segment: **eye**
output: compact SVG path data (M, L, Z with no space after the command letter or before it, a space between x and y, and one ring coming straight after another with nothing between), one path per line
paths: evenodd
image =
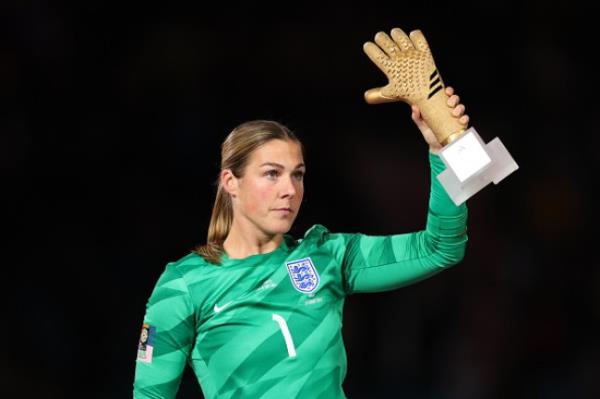
M272 179L276 179L279 175L279 171L275 169L270 169L272 170L267 170L264 174L267 178Z
M296 180L301 181L304 179L305 172L301 171L297 171L293 173L293 176Z

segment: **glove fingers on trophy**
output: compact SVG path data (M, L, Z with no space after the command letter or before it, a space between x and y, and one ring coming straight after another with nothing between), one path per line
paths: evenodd
M385 63L389 61L389 57L375 44L371 42L366 42L363 46L364 51L371 60L380 70L386 74L388 73Z
M394 40L384 32L379 31L375 36L375 42L379 47L385 51L389 58L396 58L400 52L400 49Z
M385 94L390 90L388 86L370 89L364 93L364 97L367 103L372 104L379 104L384 103L395 102L399 99Z
M398 28L394 28L391 32L391 35L394 41L395 41L402 51L405 51L414 48L413 44L410 39L402 29Z
M410 32L410 39L414 45L416 49L427 53L431 53L428 43L423 34L420 30L414 30Z

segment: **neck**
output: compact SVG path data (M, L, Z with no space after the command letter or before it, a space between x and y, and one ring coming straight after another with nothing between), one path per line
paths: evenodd
M258 230L255 226L242 226L234 220L232 226L223 244L223 247L229 258L236 259L241 259L249 256L266 253L273 252L279 247L283 240L283 234L270 235Z

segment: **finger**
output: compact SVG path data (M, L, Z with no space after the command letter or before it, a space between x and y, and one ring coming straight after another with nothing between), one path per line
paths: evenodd
M423 119L419 109L417 108L413 108L412 111L411 118L416 125L421 131L422 132L428 129L428 125L426 123Z
M430 49L428 44L424 36L420 30L413 30L410 34L410 38L416 49L422 51L426 52L430 52Z
M460 97L457 95L451 95L448 99L447 101L447 105L451 107L454 107L459 104L460 101Z
M404 31L399 28L395 28L391 30L391 35L393 39L398 46L403 51L414 48L413 44L412 43L409 38Z
M468 115L463 115L463 116L459 118L459 122L463 125L467 126L470 119Z
M383 65L383 62L389 60L389 57L375 44L371 42L366 42L363 46L363 50L375 65L377 65L382 72L387 73L387 72Z
M452 115L456 116L454 117L459 117L463 115L465 111L465 106L462 104L457 105L452 111Z
M400 48L396 44L385 32L378 32L375 36L375 42L386 52L389 57L394 57L400 52Z
M367 103L372 104L378 104L391 102L398 101L397 99L391 97L387 97L382 94L382 89L384 88L378 87L380 88L375 88L367 90L364 94L364 97Z
M413 104L411 107L412 112L411 117L415 122L418 121L419 121L423 118L421 118L420 110L418 106Z

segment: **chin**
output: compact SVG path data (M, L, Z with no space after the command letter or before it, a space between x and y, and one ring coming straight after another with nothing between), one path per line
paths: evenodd
M277 223L274 223L271 225L269 230L274 234L284 234L288 233L292 226L293 225L293 221L281 221Z
M292 226L292 224L289 224L285 226L281 226L280 228L275 229L274 233L277 234L285 234L289 232Z

